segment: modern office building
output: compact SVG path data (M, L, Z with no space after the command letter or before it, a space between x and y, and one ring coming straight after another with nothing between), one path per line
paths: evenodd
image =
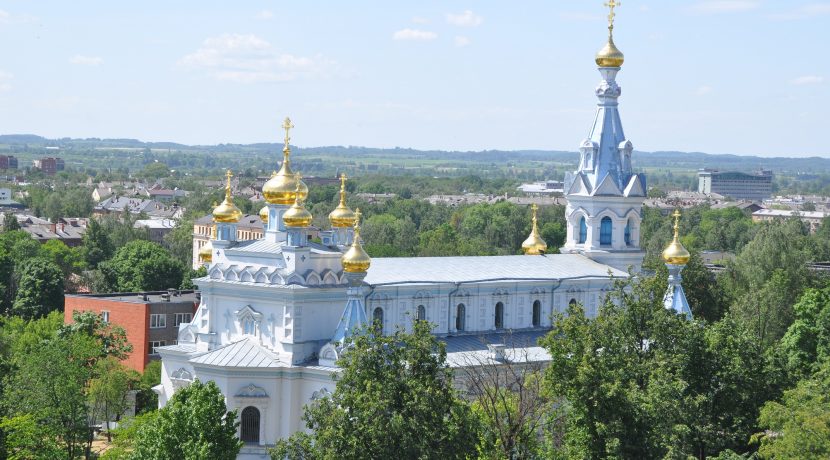
M698 173L699 182L698 191L708 195L714 193L737 200L762 201L771 197L773 173L768 170L760 170L754 173L732 172L722 172L715 170L701 169Z

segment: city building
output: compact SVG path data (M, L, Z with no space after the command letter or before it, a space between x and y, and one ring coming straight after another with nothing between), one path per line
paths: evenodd
M740 172L721 172L714 170L703 169L698 172L698 192L705 194L710 194L714 193L737 200L760 201L767 199L771 196L773 173L768 170L761 170L752 174Z
M813 233L820 227L824 219L830 216L830 212L818 211L804 211L788 210L766 209L759 209L751 214L753 222L766 222L781 219L786 219L797 218L808 225L810 232Z
M16 157L8 155L0 155L0 169L4 170L13 169L18 169L18 160Z
M121 327L125 330L127 341L132 347L132 351L123 362L127 366L141 372L151 360L158 359L157 347L176 344L180 324L190 323L199 301L199 295L193 291L180 291L173 289L166 291L134 293L80 294L65 294L64 319L65 323L71 323L73 312L91 311L102 315L104 321Z
M152 218L156 218L177 219L181 217L184 209L176 205L170 205L154 200L113 195L103 200L96 205L93 210L93 216L100 217L110 214L122 214L126 212L136 215L142 213Z
M545 181L522 184L516 188L517 190L529 196L562 196L564 193L564 182L550 180L549 181Z
M30 234L32 238L41 243L45 243L51 240L58 240L70 247L80 246L83 242L83 236L87 228L88 218L60 218L55 222L25 214L17 214L15 215L22 230Z
M149 240L156 243L160 244L164 243L164 237L175 228L177 221L170 219L140 219L135 221L134 228L142 228L147 229Z
M348 351L348 339L373 319L385 335L401 327L411 331L414 320L430 321L434 333L447 343L449 365L463 368L470 354L489 353L496 357L515 356L518 362L544 361L550 358L535 340L550 330L552 314L566 311L569 305L581 303L588 315L594 315L617 281L638 270L642 262L639 227L646 187L644 175L633 171L631 142L624 136L617 106L621 90L615 79L624 57L614 44L609 25L608 41L595 58L602 78L596 92L598 107L590 137L581 143L579 167L565 178L567 237L561 254L546 254L547 245L540 237L534 208L532 214L532 232L522 245L525 255L488 256L370 258L363 248L360 233L360 212L347 206L346 177L341 177L340 203L329 215L330 229L319 232L319 241L310 239L312 215L305 205L309 187L291 167L290 120L286 120L282 167L261 188L267 203L263 209L263 237L242 242L237 236L242 214L233 201L230 170L227 174L225 200L212 211L211 240L197 253L208 274L195 280L202 297L192 322L179 325L178 344L157 348L162 358L162 383L155 387L162 407L178 389L197 379L215 381L224 394L227 405L240 413L241 459L263 458L267 446L304 428L301 418L303 405L332 393L338 358Z
M54 175L56 172L65 170L65 164L63 159L54 157L45 157L37 160L33 160L33 167L40 170L48 175Z

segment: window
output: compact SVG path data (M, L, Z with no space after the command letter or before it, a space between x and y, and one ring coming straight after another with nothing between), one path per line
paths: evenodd
M587 238L587 226L585 217L584 216L580 218L579 225L579 237L578 242L579 244L583 244L586 242Z
M632 242L631 241L631 219L628 219L624 230L624 239L626 246L631 246Z
M255 336L256 334L256 323L253 318L245 318L242 322L243 334Z
M192 320L192 314L190 313L176 313L175 316L175 326L179 327L178 326L183 323L190 323Z
M418 305L416 311L416 320L426 320L426 310L424 306L425 305Z
M465 306L463 303L457 305L456 322L456 331L463 331L465 326Z
M504 326L504 306L502 302L498 302L495 307L495 319L494 324L496 329L502 329Z
M600 228L600 245L612 245L612 223L611 218L606 216L602 218Z
M372 318L374 325L375 333L381 334L383 330L383 322L384 312L381 307L378 307L373 310Z
M166 328L166 314L150 314L150 328Z
M577 300L574 298L572 298L569 302L569 306L576 306L577 304Z
M532 326L539 327L541 322L541 301L537 300L533 302L532 313Z
M110 312L108 311L101 311L101 317L103 322L105 323L109 323L110 321Z
M157 347L161 347L166 345L166 341L150 341L149 344L148 348L150 356L151 355L157 355L158 353L156 349Z
M240 437L243 442L258 444L260 437L260 411L255 407L249 406L244 408L241 414L241 435Z

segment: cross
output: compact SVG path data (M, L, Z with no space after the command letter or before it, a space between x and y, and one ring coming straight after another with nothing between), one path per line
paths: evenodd
M341 185L341 190L344 190L347 178L346 174L345 173L341 173L340 177Z
M297 180L295 191L297 200L298 198L299 200L299 193L301 189L301 185L302 175L299 171L295 174L296 182Z
M613 28L613 24L615 16L614 9L616 7L621 6L621 2L619 2L615 0L610 0L603 5L609 8L609 13L608 17L609 23L609 28Z
M674 214L673 212L672 217L674 217L675 221L674 226L675 234L676 234L679 228L679 220L681 216L679 209L675 209Z
M227 186L230 189L231 179L233 176L232 172L229 168L226 172Z
M281 127L285 130L285 139L284 137L285 146L288 147L290 140L289 132L294 126L291 121L289 117L286 117Z
M355 213L355 221L354 225L355 229L359 229L360 221L362 214L359 208L356 208Z
M537 211L538 207L534 202L531 206L532 214L532 219L534 222L535 223L537 219Z

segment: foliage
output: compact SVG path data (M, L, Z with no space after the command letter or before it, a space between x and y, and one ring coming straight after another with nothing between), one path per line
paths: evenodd
M131 292L166 289L172 287L178 287L181 283L183 275L183 266L176 260L162 247L157 244L146 241L132 241L118 249L112 259L99 265L106 283L110 291Z
M158 412L154 410L123 419L117 428L112 433L114 437L109 449L102 454L100 460L129 460L133 450L139 432L147 425L152 424Z
M430 333L431 327L427 322L417 321L411 334L399 330L390 336L379 336L369 333L356 334L338 363L343 372L337 377L336 388L331 397L324 398L305 408L303 419L311 433L297 433L287 440L280 441L271 453L272 458L312 459L413 458L465 458L475 450L477 434L476 422L467 405L458 399L452 387L452 373L447 365L444 345Z
M97 268L98 264L110 258L114 252L114 248L109 235L105 228L95 219L90 219L85 233L83 237L83 255L87 265L91 268Z
M4 214L3 225L3 231L5 232L18 230L22 229L14 213L10 211Z
M202 459L235 460L243 444L236 436L238 424L236 411L227 411L223 394L213 381L205 383L197 380L187 386L178 390L152 420L142 426L137 433L131 458L135 459L172 460L197 460Z
M193 282L193 279L204 277L207 275L207 267L204 265L195 270L189 269L187 274L183 278L182 282L179 288L183 290L191 290L196 288Z
M765 404L760 415L760 423L766 430L755 437L760 443L759 453L761 458L788 459L811 459L830 458L830 364L826 360L816 374L799 382L795 388L785 392L781 402L771 401Z
M98 357L102 358L110 356L119 359L126 359L129 354L132 350L132 345L127 341L126 332L121 326L103 321L102 316L94 311L72 311L72 322L61 326L57 331L59 336L66 336L81 333L92 338L98 343L99 349Z
M89 404L92 420L105 423L108 440L111 441L110 422L119 420L121 415L128 409L128 392L136 387L139 379L138 373L123 366L117 358L111 356L97 361L93 371L95 376L89 381L87 391L89 399Z
M58 444L56 435L46 430L43 425L38 421L34 414L22 414L13 417L0 419L0 430L5 433L5 447L8 460L50 460L65 456L62 447Z
M193 245L193 229L194 222L193 218L186 217L177 221L175 226L164 238L165 244L172 256L180 262L184 267L188 267L192 265Z
M45 259L37 258L28 261L26 265L21 269L17 283L17 290L14 302L11 309L12 314L27 318L34 318L43 316L54 310L62 310L64 299L64 284L63 273L57 265Z
M151 388L161 383L161 361L154 360L149 362L141 375L138 385L138 391L136 395L136 414L154 411L158 408L158 396Z
M826 363L830 357L830 286L821 290L808 288L793 307L795 318L780 342L780 351L784 357L787 371L797 380L809 376L815 370L817 366Z

